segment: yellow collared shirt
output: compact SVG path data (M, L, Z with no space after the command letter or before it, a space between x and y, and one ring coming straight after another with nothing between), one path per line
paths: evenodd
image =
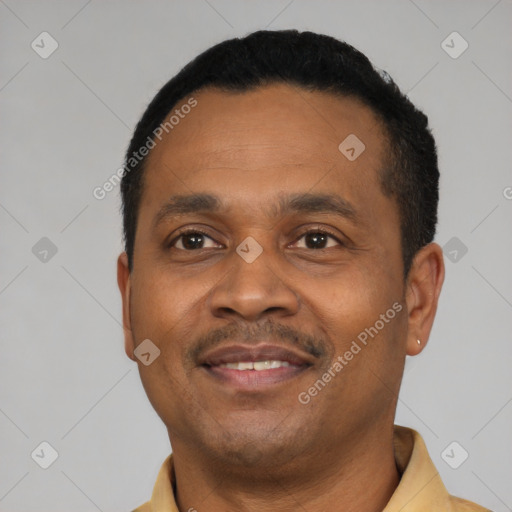
M492 512L471 502L452 496L448 493L429 455L424 442L419 433L412 429L395 425L394 436L395 459L401 475L400 482L387 505L382 512ZM132 512L179 512L175 500L173 490L174 474L171 454L165 460L159 472L150 500Z

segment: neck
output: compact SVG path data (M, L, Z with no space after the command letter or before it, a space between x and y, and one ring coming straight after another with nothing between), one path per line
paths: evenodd
M264 475L226 472L226 465L214 459L197 458L198 453L189 453L181 447L172 449L176 482L176 500L180 511L221 512L241 511L248 512L267 510L278 512L289 512L303 509L309 512L318 512L333 509L349 512L379 512L384 509L399 482L400 477L395 463L392 430L383 434L356 440L352 439L349 448L332 446L326 451L318 451L314 457L297 457L292 472L276 467L271 475L266 467Z

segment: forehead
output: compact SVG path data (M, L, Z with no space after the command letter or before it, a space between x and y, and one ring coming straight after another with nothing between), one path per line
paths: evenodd
M308 191L329 192L342 188L345 196L357 201L361 195L380 192L378 173L382 167L387 145L381 124L371 110L355 98L335 96L329 93L305 90L296 86L276 84L245 92L224 92L216 89L204 90L192 94L198 104L186 114L181 114L178 122L156 144L147 158L141 207L156 205L166 194L215 191L219 195L234 199L239 196L245 199L249 209L253 194L262 200L284 192L296 193ZM364 149L356 159L351 160L339 149L348 140L357 152ZM173 108L174 112L187 102L186 98Z
M350 134L356 134L377 149L375 142L382 142L383 134L381 125L372 111L358 99L351 97L343 97L320 91L307 91L297 86L282 84L275 84L245 92L225 92L215 89L199 91L192 95L198 105L180 119L173 115L173 123L178 122L163 134L163 144L157 140L157 147L152 150L149 160L154 160L171 150L176 161L185 153L188 161L191 156L198 159L205 155L225 158L246 155L252 168L260 163L255 152L247 156L247 151L259 146L280 162L287 157L300 156L301 162L321 158L326 159L339 156L337 149L340 142ZM220 155L221 150L227 146L230 154ZM173 112L187 101L183 100L173 108ZM194 150L193 156L188 152L192 146Z

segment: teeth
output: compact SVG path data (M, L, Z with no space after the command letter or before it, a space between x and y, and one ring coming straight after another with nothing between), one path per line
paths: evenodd
M285 361L275 360L267 360L265 361L249 362L227 363L218 365L221 367L237 370L253 370L258 371L270 369L274 369L282 367L289 367L291 364Z

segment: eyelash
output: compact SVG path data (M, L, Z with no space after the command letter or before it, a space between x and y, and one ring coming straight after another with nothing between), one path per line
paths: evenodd
M340 246L344 246L345 244L339 240L335 234L324 228L317 228L315 229L310 229L301 234L295 241L296 242L301 239L305 236L309 234L321 234L326 235L334 239ZM170 242L169 247L170 248L174 247L175 244L180 238L190 234L200 234L212 240L213 239L209 234L199 228L195 228L186 230L180 233ZM324 250L326 249L315 249L318 251ZM190 250L186 252L194 252Z

